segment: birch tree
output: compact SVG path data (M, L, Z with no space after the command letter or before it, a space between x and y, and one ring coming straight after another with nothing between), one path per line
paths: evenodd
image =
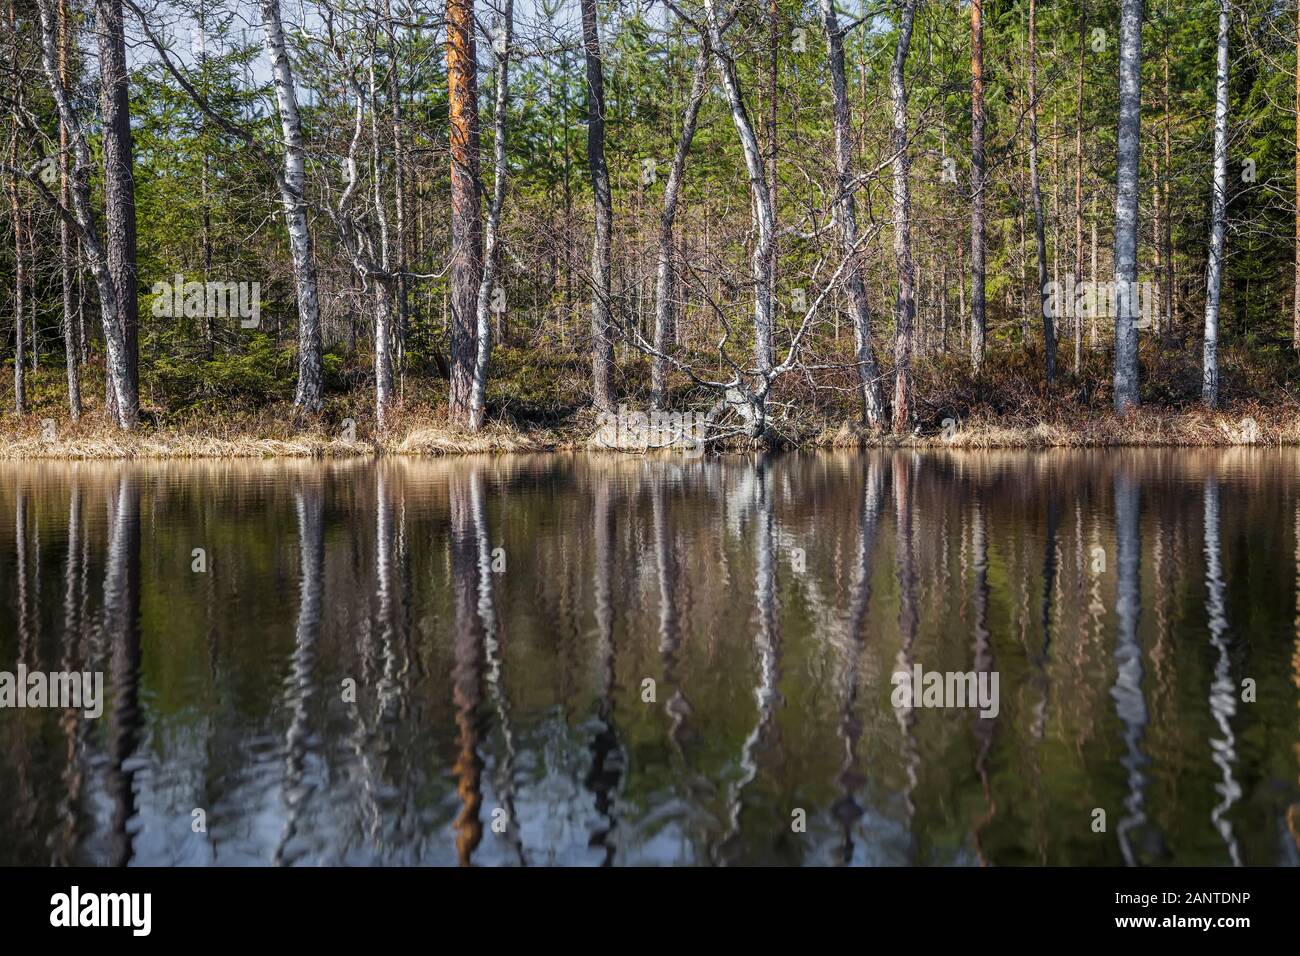
M984 359L986 319L985 164L984 128L985 124L983 58L983 0L971 0L971 40L972 148L971 279L971 297L970 354L972 370L977 374L981 371Z
M1218 326L1225 237L1229 76L1229 0L1220 0L1217 44L1214 125L1214 148L1211 220L1204 327L1202 370L1202 402L1213 409L1218 404Z
M908 100L904 74L918 0L904 0L889 80L892 109L892 127L891 138L893 182L892 192L893 242L898 288L895 309L895 334L894 338L895 380L892 414L892 431L900 435L911 427L912 416L912 396L911 365L913 345L914 293L915 266L912 255L911 239L910 160L907 150L908 134Z
M513 41L513 0L505 0L493 39L492 48L496 60L493 125L493 153L494 171L493 190L487 210L482 275L478 292L476 311L476 354L468 425L474 432L482 428L485 411L485 398L489 358L492 346L491 310L498 280L499 258L499 237L508 176L507 151L507 121L509 105L509 72L511 45Z
M1137 230L1139 190L1141 30L1144 0L1121 0L1119 64L1119 108L1117 156L1117 187L1114 248L1116 298L1114 380L1114 407L1117 412L1124 412L1140 403L1138 387L1138 339L1135 321Z
M836 210L842 255L850 258L845 280L851 307L854 332L855 359L860 387L863 423L873 430L883 429L885 422L884 399L874 352L871 316L862 263L857 251L858 229L852 156L853 144L844 60L844 31L840 25L833 0L819 0L828 44L828 58L831 75L832 113L837 181Z

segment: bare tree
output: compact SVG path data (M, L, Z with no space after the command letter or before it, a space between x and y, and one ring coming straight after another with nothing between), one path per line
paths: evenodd
M819 0L827 36L833 103L833 119L837 183L837 214L842 253L852 258L845 277L852 311L855 345L855 356L861 391L863 421L871 430L883 429L885 422L884 400L874 353L870 309L861 260L856 250L858 230L852 155L853 144L844 60L843 32L832 0Z
M610 302L610 269L612 222L612 198L605 154L605 99L596 0L580 0L587 83L587 155L593 195L595 221L591 266L592 286L592 322L593 404L601 411L611 410L614 401L612 380L614 359Z
M691 89L676 150L665 186L663 205L659 223L656 271L654 345L657 354L652 356L651 379L651 404L653 408L662 408L666 394L667 363L663 355L668 349L676 325L675 278L673 259L674 225L686 161L696 129L700 106L707 91L710 55L707 31L701 39L701 46L696 60Z

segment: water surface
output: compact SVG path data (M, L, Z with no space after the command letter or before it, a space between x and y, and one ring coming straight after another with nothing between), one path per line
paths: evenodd
M1290 450L1113 452L887 453L684 460L560 455L381 463L15 464L0 465L0 669L103 671L109 699L101 720L59 709L0 710L0 864L924 864L1298 864L1300 849L1300 455ZM1001 700L995 719L968 709L894 707L890 675L913 669L997 673Z

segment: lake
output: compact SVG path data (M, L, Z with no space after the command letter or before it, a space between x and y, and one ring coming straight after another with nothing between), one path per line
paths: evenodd
M0 672L102 674L102 715L63 705L0 708L0 863L126 865L646 865L1298 865L1300 856L1300 451L1238 449L1014 452L881 452L709 458L550 455L432 460L0 464ZM945 686L996 689L995 708L900 693L933 672Z

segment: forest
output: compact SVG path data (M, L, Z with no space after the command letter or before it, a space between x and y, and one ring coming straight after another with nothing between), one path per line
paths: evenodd
M435 0L5 0L2 285L6 455L111 455L148 449L200 454L332 452L362 447L415 452L588 445L764 447L942 441L969 445L1300 442L1300 75L1296 9L1258 0L964 0L816 0Z

